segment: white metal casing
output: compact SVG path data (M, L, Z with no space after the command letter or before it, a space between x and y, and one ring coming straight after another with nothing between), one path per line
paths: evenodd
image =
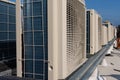
M68 18L67 17L67 6L71 6L72 8L72 4L71 1L69 5L67 5L67 0L52 0L48 0L48 52L49 52L48 54L49 58L48 56L49 63L48 67L49 71L48 75L49 80L51 80L64 79L74 71L84 62L85 58L85 49L86 51L85 44L86 43L85 40L86 30L85 27L85 7L83 3L82 2L83 7L84 8L82 8L84 12L81 12L82 17L80 19L76 22L81 24L77 24L80 25L78 29L81 28L83 33L79 32L79 35L83 35L82 34L85 36L80 36L77 38L82 37L79 39L83 40L80 44L79 40L76 45L76 49L80 47L81 47L81 52L71 52L71 54L69 54L68 47L68 38L67 27L68 23L67 22ZM77 1L79 5L80 3L81 5L81 1L75 0L73 1L74 5ZM79 16L79 14L78 14L74 16ZM83 23L82 25L80 21L82 21ZM83 46L80 45L83 44ZM78 9L80 9L79 7ZM52 66L52 70L51 68ZM71 0L68 0L69 1ZM74 47L74 44L73 45Z

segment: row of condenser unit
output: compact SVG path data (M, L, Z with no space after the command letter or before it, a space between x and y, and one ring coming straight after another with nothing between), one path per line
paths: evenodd
M86 40L87 38L86 42L87 46L86 44L86 50L88 58L89 56L94 54L96 53L104 46L115 37L116 31L116 30L115 26L112 25L110 21L108 21L102 22L102 18L95 10L91 9L89 10L87 10L87 25L86 25L87 27L86 32L87 32L86 36L87 34Z
M86 9L85 5L84 0L47 0L48 7L47 12L46 11L47 16L45 17L45 15L41 17L42 21L40 21L40 22L36 19L34 19L40 23L41 22L42 22L41 24L44 24L42 23L48 24L47 29L48 27L48 32L45 33L48 34L48 39L47 41L45 36L42 36L43 40L42 46L47 53L46 54L42 52L38 51L39 52L39 56L44 55L44 57L41 59L44 61L44 65L46 64L49 66L45 68L45 71L48 72L48 75L46 75L46 73L43 74L40 70L40 76L41 74L49 77L48 78L48 80L66 80L65 78L67 77L80 67L85 61L86 59L86 50L88 54L93 54L97 52L101 49L103 45L107 44L114 36L114 28L111 24L110 22L105 22L102 26L102 19L100 15L96 12L93 10L88 10L86 13ZM20 45L21 45L19 41L21 39L18 39L17 44L17 53L18 62L17 64L18 68L17 69L18 73L17 74L18 76L22 76L22 67L26 67L26 65L22 66L20 66L22 60L19 54L20 52ZM46 30L46 27L47 26L42 25L43 30L40 31L42 31L40 35L39 35L32 33L38 38L34 38L32 44L36 42L34 42L35 39L39 41L41 40L41 34L43 35L45 31L44 30L44 26ZM25 47L24 50L24 54L26 54L28 55L24 55L29 57L30 56L26 53L27 49ZM20 34L19 31L20 30L18 26L17 28L17 36ZM30 34L26 39L30 37L31 40L31 37L29 36L34 36ZM28 3L26 7L29 9L29 5ZM36 62L36 65L38 65L37 68L41 68L40 67ZM48 43L48 47L44 45ZM32 73L34 77L36 73ZM19 19L17 25L19 26ZM25 40L25 34L23 34L24 38ZM37 43L36 44L38 47L39 42ZM32 26L33 28L37 26ZM43 43L45 42L45 39L47 43ZM47 56L47 59L44 58ZM43 10L43 14L45 10ZM29 29L29 25L27 28ZM73 79L71 80L75 80L77 79ZM45 1L47 1L46 0L42 0ZM42 6L41 10L43 8ZM47 22L45 23L44 20L45 21ZM35 30L31 31L34 32L34 31ZM36 55L33 53L32 53L32 54ZM42 62L41 65L43 65ZM44 5L46 4L41 4ZM47 20L46 19L48 16ZM17 1L19 0L15 0Z

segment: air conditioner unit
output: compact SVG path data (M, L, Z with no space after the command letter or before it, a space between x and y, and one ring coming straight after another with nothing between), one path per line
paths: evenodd
M87 52L88 56L91 54L93 54L97 52L100 48L100 44L102 43L99 43L99 40L102 40L100 38L102 37L98 35L101 34L101 18L97 12L95 10L91 9L89 10L87 10Z
M113 38L113 26L109 21L105 21L103 24L107 27L107 31L108 33L107 32L108 41L111 41Z
M22 57L22 61L19 61L19 63L22 63L22 71L23 72L18 74L23 74L24 77L30 77L36 79L43 79L53 80L64 79L74 72L77 68L81 66L85 60L86 56L86 26L86 19L85 4L83 0L39 0L41 1L24 0L24 6L23 10L24 14L24 21L23 38L24 52ZM20 68L19 71L21 67L18 67Z
M106 45L107 43L107 27L103 25L102 26L103 28L102 29L103 33L102 31L103 35L101 36L103 36L103 40L102 43L103 41L102 45Z

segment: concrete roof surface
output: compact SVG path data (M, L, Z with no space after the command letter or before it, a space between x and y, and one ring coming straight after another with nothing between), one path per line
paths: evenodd
M106 56L105 58L107 65L106 66L100 65L98 67L99 74L105 78L105 80L120 80L120 49L113 49L112 53Z

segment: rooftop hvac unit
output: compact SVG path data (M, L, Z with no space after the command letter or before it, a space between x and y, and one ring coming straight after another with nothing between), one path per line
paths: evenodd
M94 23L94 18L93 14L94 16L94 11L92 10L88 10L87 13L87 25L86 29L87 27L86 32L86 48L87 56L89 57L90 54L94 54L94 47L95 49L94 44L95 46L94 41L95 37L94 34L95 36L94 26L95 28Z
M42 70L43 67L43 70L42 78L39 75L39 79L45 79L45 77L47 78L48 76L48 80L53 80L64 79L70 75L72 73L84 62L86 53L86 37L85 18L86 20L85 15L85 5L83 0L41 0L37 2L35 1L28 0L28 2L25 0L24 4L26 5L23 11L25 11L27 10L25 18L29 18L31 20L28 21L27 19L26 21L30 26L24 27L29 31L24 31L24 39L26 38L26 41L31 42L29 43L32 48L33 51L31 51L31 47L28 51L26 49L26 52L30 52L26 55L29 56L29 53L32 53L33 57L33 59L29 59L31 63L33 60L33 64L32 63L24 65L20 63L22 62L20 61L24 61L27 59L21 60L21 54L18 54L19 59L18 70L20 71L19 75L22 76L22 72L24 74L21 69L22 69L21 65L23 65L25 67L26 65L30 65L33 67L28 69L30 70L33 69L30 74L35 78L35 76L39 74L35 72L36 71L37 72L37 68L35 68L35 66L36 64L36 67L40 68L39 70ZM42 50L40 54L39 56L43 55L41 59L39 58L37 59L36 57L38 56L34 53L38 50ZM21 49L21 43L19 43L18 48L18 53L22 53L20 47ZM25 36L25 32L30 32L33 34L29 34L27 37ZM38 46L43 47L36 50L34 49L36 49L35 46L38 47ZM35 61L42 61L42 62L38 64L34 62ZM17 18L17 25L20 25L20 22ZM19 8L16 9L20 9L20 2L17 2L17 5L19 5ZM38 26L33 26L36 24L33 21L34 19L37 24L35 25L40 25ZM35 31L41 31L40 32L40 34L35 33ZM29 14L32 14L31 19L28 17L30 17ZM38 10L42 12L41 13L37 13ZM20 30L20 26L16 29L19 30ZM40 14L39 16L34 16L32 15L37 15ZM31 26L31 27L32 30L28 30L30 29L29 27ZM29 37L32 40L28 41ZM21 39L18 39L18 42L20 42ZM29 3L33 5L31 7L29 4ZM17 14L19 12L20 14L19 10L17 10ZM31 25L29 23L29 21L33 24ZM28 9L32 7L34 9ZM24 70L29 68L26 67ZM39 7L38 9L36 6L36 5ZM20 35L20 33L17 34L19 35L18 38ZM42 28L39 30L38 29L38 28ZM40 20L38 20L39 18L40 16ZM35 27L37 27L37 30L36 29ZM31 37L32 35L33 37L33 38ZM39 52L41 51L38 51L38 54ZM27 44L26 47L28 46ZM25 52L25 47L24 50ZM48 47L48 51L47 49Z
M103 25L105 25L107 28L107 35L108 41L112 40L112 27L113 27L111 23L108 21L104 22Z
M101 17L99 15L95 10L91 9L92 10L87 10L87 30L86 28L87 32L87 53L89 58L89 55L93 54L99 50L99 39L97 39L102 37L98 36L98 34L101 34ZM100 27L100 31L99 29Z
M49 63L48 67L51 68L49 67L53 66L53 67L52 71L50 68L49 72L54 74L52 75L51 73L51 76L54 78L54 75L58 76L58 80L59 79L64 79L77 69L84 61L86 56L85 57L86 52L85 49L86 51L85 43L86 43L85 39L86 41L85 35L86 37L85 18L85 5L83 1L77 0L52 0L52 3L51 1L47 1L51 3L51 4L48 9L50 14L48 16L48 33L49 37L48 41L49 49L48 48L49 54ZM53 80L52 78L50 79ZM55 79L56 80L57 80L57 78ZM50 78L50 74L49 76Z
M103 36L102 34L103 39L102 43L103 41L102 45L103 45L107 44L107 27L103 25L102 26L102 30Z

